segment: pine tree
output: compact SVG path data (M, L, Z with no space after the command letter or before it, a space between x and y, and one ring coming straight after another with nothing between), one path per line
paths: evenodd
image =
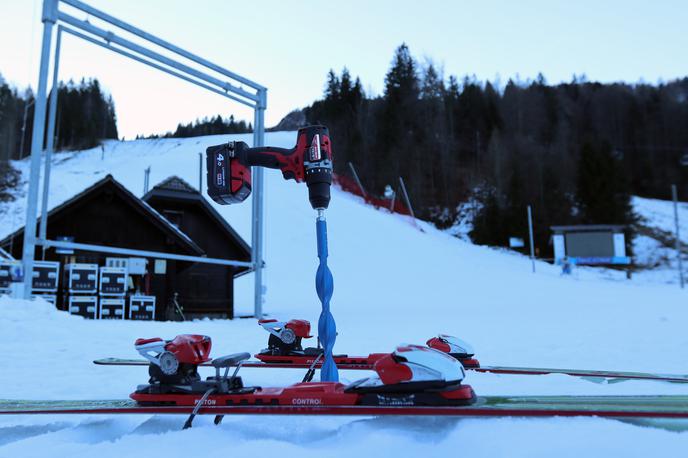
M587 141L583 146L581 151L578 169L577 192L577 199L583 222L590 224L631 224L634 219L630 202L630 198L620 165L612 153L611 147L608 143Z

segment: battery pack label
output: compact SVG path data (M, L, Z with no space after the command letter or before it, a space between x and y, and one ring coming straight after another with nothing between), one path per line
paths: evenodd
M221 153L217 153L215 160L215 174L214 172L216 182L216 186L220 187L224 187L226 183L226 161L225 156Z

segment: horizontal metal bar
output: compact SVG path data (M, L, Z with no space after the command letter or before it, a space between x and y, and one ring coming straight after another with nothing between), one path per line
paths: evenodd
M124 50L116 47L106 42L104 43L95 38L81 33L61 24L58 28L58 33L65 32L94 44L115 52L156 69L162 71L215 93L221 95L255 109L256 104L245 100L196 80L176 71L155 63Z
M47 248L50 247L80 250L94 252L118 254L145 257L174 260L203 263L208 264L223 265L253 268L253 263L247 262L223 259L184 255L143 250L132 249L80 243L38 239L35 244L41 245Z
M249 86L257 90L265 90L265 87L248 79L215 64L205 59L195 55L170 43L116 18L104 12L94 8L78 0L59 0L62 2L118 27L177 54L224 75Z
M15 260L15 258L9 253L0 247L0 257L3 257L9 260Z
M58 12L58 19L84 31L100 37L108 42L113 42L123 47L136 52L150 58L212 84L216 85L220 88L259 103L260 96L246 91L228 82L220 80L172 59L118 36L112 32L106 31L87 22L73 17L62 12Z

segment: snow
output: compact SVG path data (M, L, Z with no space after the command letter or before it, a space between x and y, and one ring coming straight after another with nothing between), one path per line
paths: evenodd
M655 228L673 235L675 231L675 226L673 202L655 199L644 198L635 196L631 199L634 210L644 221L648 222ZM688 203L684 202L678 202L679 229L681 237L682 243L688 243Z
M675 219L673 202L654 199L642 198L637 196L632 199L633 210L639 217L638 227L640 232L633 242L634 263L644 269L637 274L638 280L656 283L664 283L677 285L679 283L678 264L675 248ZM688 203L678 202L679 231L682 244L686 244L688 240ZM688 266L688 260L684 247L682 257L684 265Z
M685 373L688 346L686 292L660 278L624 279L619 275L593 269L577 269L573 277L561 277L559 268L537 261L535 275L527 258L512 252L476 246L420 222L422 233L407 218L368 207L360 199L335 189L327 212L331 267L336 285L331 304L339 332L335 350L352 354L387 351L400 342L421 343L440 332L457 335L473 345L482 364ZM179 431L184 419L174 416L8 416L0 418L0 457L30 457L209 456L225 450L235 456L451 456L618 456L679 455L688 448L688 433L598 418L520 419L474 419L335 417L227 417L219 428L207 417L198 418L192 430ZM1 298L0 325L3 338L0 378L3 399L122 399L148 377L145 368L93 366L91 360L105 356L136 357L132 342L139 337L171 337L180 333L201 333L213 337L213 355L263 349L268 335L252 320L201 320L188 323L90 321L58 312L42 301L30 302ZM316 323L320 308L313 285L316 267L315 215L308 202L306 186L284 181L278 172L269 171L267 177L266 273L267 281L266 312L277 319L304 318ZM106 142L102 161L100 148L79 153L59 153L54 160L50 204L58 205L109 173L138 196L143 195L143 169L151 165L151 187L174 173L193 185L198 179L198 153L207 146L227 141L227 137ZM467 381L481 395L588 394L688 394L688 385L631 381L615 384L600 384L561 375L523 377L468 372ZM241 369L246 383L260 385L287 384L301 380L303 371ZM0 206L0 238L22 224L26 190L25 183L17 201ZM250 238L250 202L235 206L215 207L248 242ZM236 302L241 312L252 310L251 275L239 279ZM293 146L294 132L268 133L266 143L277 146ZM344 382L367 376L365 372L341 371ZM663 209L666 203L639 201L643 209ZM15 163L26 178L28 162ZM248 142L249 136L232 136Z

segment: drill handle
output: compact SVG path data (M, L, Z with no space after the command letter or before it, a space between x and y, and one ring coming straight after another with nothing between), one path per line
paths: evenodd
M282 169L287 162L287 157L291 155L295 152L295 149L291 149L263 146L265 147L244 148L242 161L245 165L252 166L260 166L275 169Z
M297 147L289 149L263 146L264 147L245 148L238 150L236 154L240 161L247 166L258 166L280 170L285 179L293 179L298 182L304 182L303 158Z

